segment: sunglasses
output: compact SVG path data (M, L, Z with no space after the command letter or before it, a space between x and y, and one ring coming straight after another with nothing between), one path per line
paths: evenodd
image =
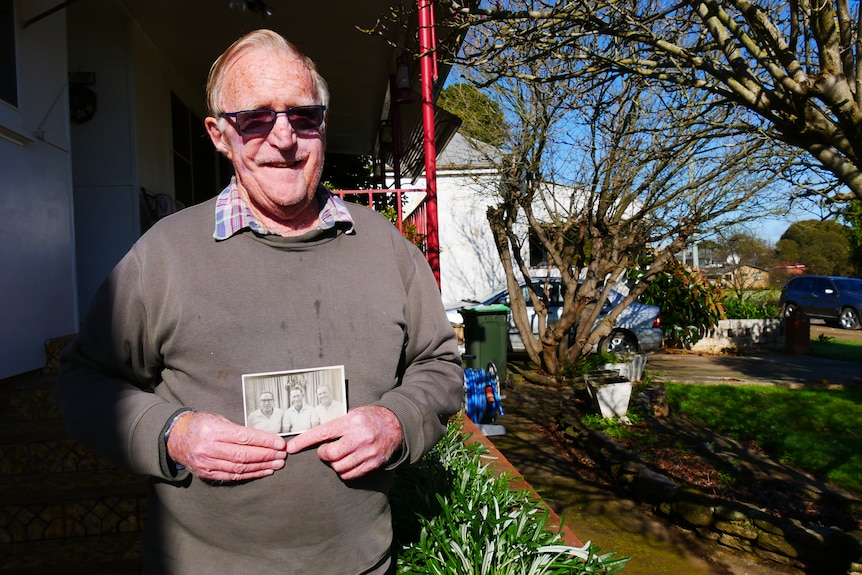
M277 111L269 109L260 109L220 113L219 116L230 118L234 121L237 130L243 135L266 135L271 131L279 114L285 114L293 130L297 132L306 132L319 130L324 121L326 106L322 105L292 106L283 111Z

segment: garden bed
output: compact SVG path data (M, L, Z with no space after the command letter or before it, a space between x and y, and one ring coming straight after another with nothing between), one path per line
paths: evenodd
M563 405L563 410L556 424L549 426L548 431L573 460L592 459L595 463L594 471L608 483L633 495L653 511L697 535L734 549L752 553L769 560L799 568L828 569L822 572L851 573L862 567L862 502L856 495L841 492L797 470L770 460L754 445L741 445L682 419L658 419L644 416L651 407L642 397L637 409L644 409L642 418L635 416L633 425L616 425L596 416L588 398L581 392L575 392ZM595 430L585 426L583 421L595 423Z

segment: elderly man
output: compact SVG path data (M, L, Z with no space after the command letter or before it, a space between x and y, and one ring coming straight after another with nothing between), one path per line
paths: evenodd
M435 280L423 257L386 219L365 208L344 204L318 184L325 150L328 92L313 63L273 31L256 31L236 41L213 65L207 87L210 115L204 122L214 146L232 162L236 176L217 198L159 221L124 257L97 293L77 338L65 351L56 390L60 409L72 433L98 451L153 479L143 549L144 574L256 573L381 574L391 569L391 523L387 495L395 466L419 459L443 434L447 418L461 407L462 374L456 340L443 309ZM352 409L344 416L289 438L244 426L242 374L317 368L342 365L349 383L347 403Z
M290 396L290 406L284 413L281 428L281 432L286 433L298 433L309 429L320 424L320 420L313 407L306 404L304 400L305 396L303 389L299 387L290 388L289 398Z
M316 392L318 403L315 409L320 422L324 423L335 419L344 413L344 405L340 402L334 399L331 387L327 383L323 383L318 386Z
M281 433L282 419L284 415L284 411L275 407L275 402L273 393L269 391L264 391L260 393L258 401L259 408L249 414L248 421L248 426L273 433Z

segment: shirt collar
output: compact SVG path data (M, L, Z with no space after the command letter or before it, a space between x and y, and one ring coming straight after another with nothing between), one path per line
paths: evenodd
M213 236L217 241L225 240L237 234L247 230L263 235L278 235L263 227L253 214L251 210L243 199L238 187L236 179L234 176L230 183L217 197L215 208L215 228ZM316 192L319 206L318 230L324 230L332 228L339 224L346 224L349 233L353 231L354 222L344 201L319 185Z

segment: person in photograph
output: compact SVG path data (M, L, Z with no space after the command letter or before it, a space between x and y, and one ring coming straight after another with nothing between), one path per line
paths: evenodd
M264 391L259 394L258 402L259 408L251 413L248 418L248 426L273 433L281 433L282 421L284 415L284 411L275 407L275 401L273 393L269 391Z
M313 407L306 403L304 390L300 387L294 387L289 389L290 406L284 413L281 425L281 433L296 433L304 431L320 424L319 418Z
M445 314L436 280L422 253L381 214L342 201L320 184L330 110L327 85L311 60L275 32L257 29L236 41L213 63L208 80L205 127L216 150L233 163L234 177L217 197L161 219L139 239L98 290L73 342L64 351L55 391L59 409L72 435L109 459L151 478L141 557L143 575L274 572L279 574L380 575L394 570L392 520L387 496L396 467L417 462L444 434L449 417L459 411L463 397L463 372L455 334ZM349 382L347 414L289 438L246 426L242 375L315 369L341 365Z
M316 392L318 404L314 407L319 420L322 424L337 418L345 413L344 405L340 402L334 399L330 384L324 382L318 386Z

